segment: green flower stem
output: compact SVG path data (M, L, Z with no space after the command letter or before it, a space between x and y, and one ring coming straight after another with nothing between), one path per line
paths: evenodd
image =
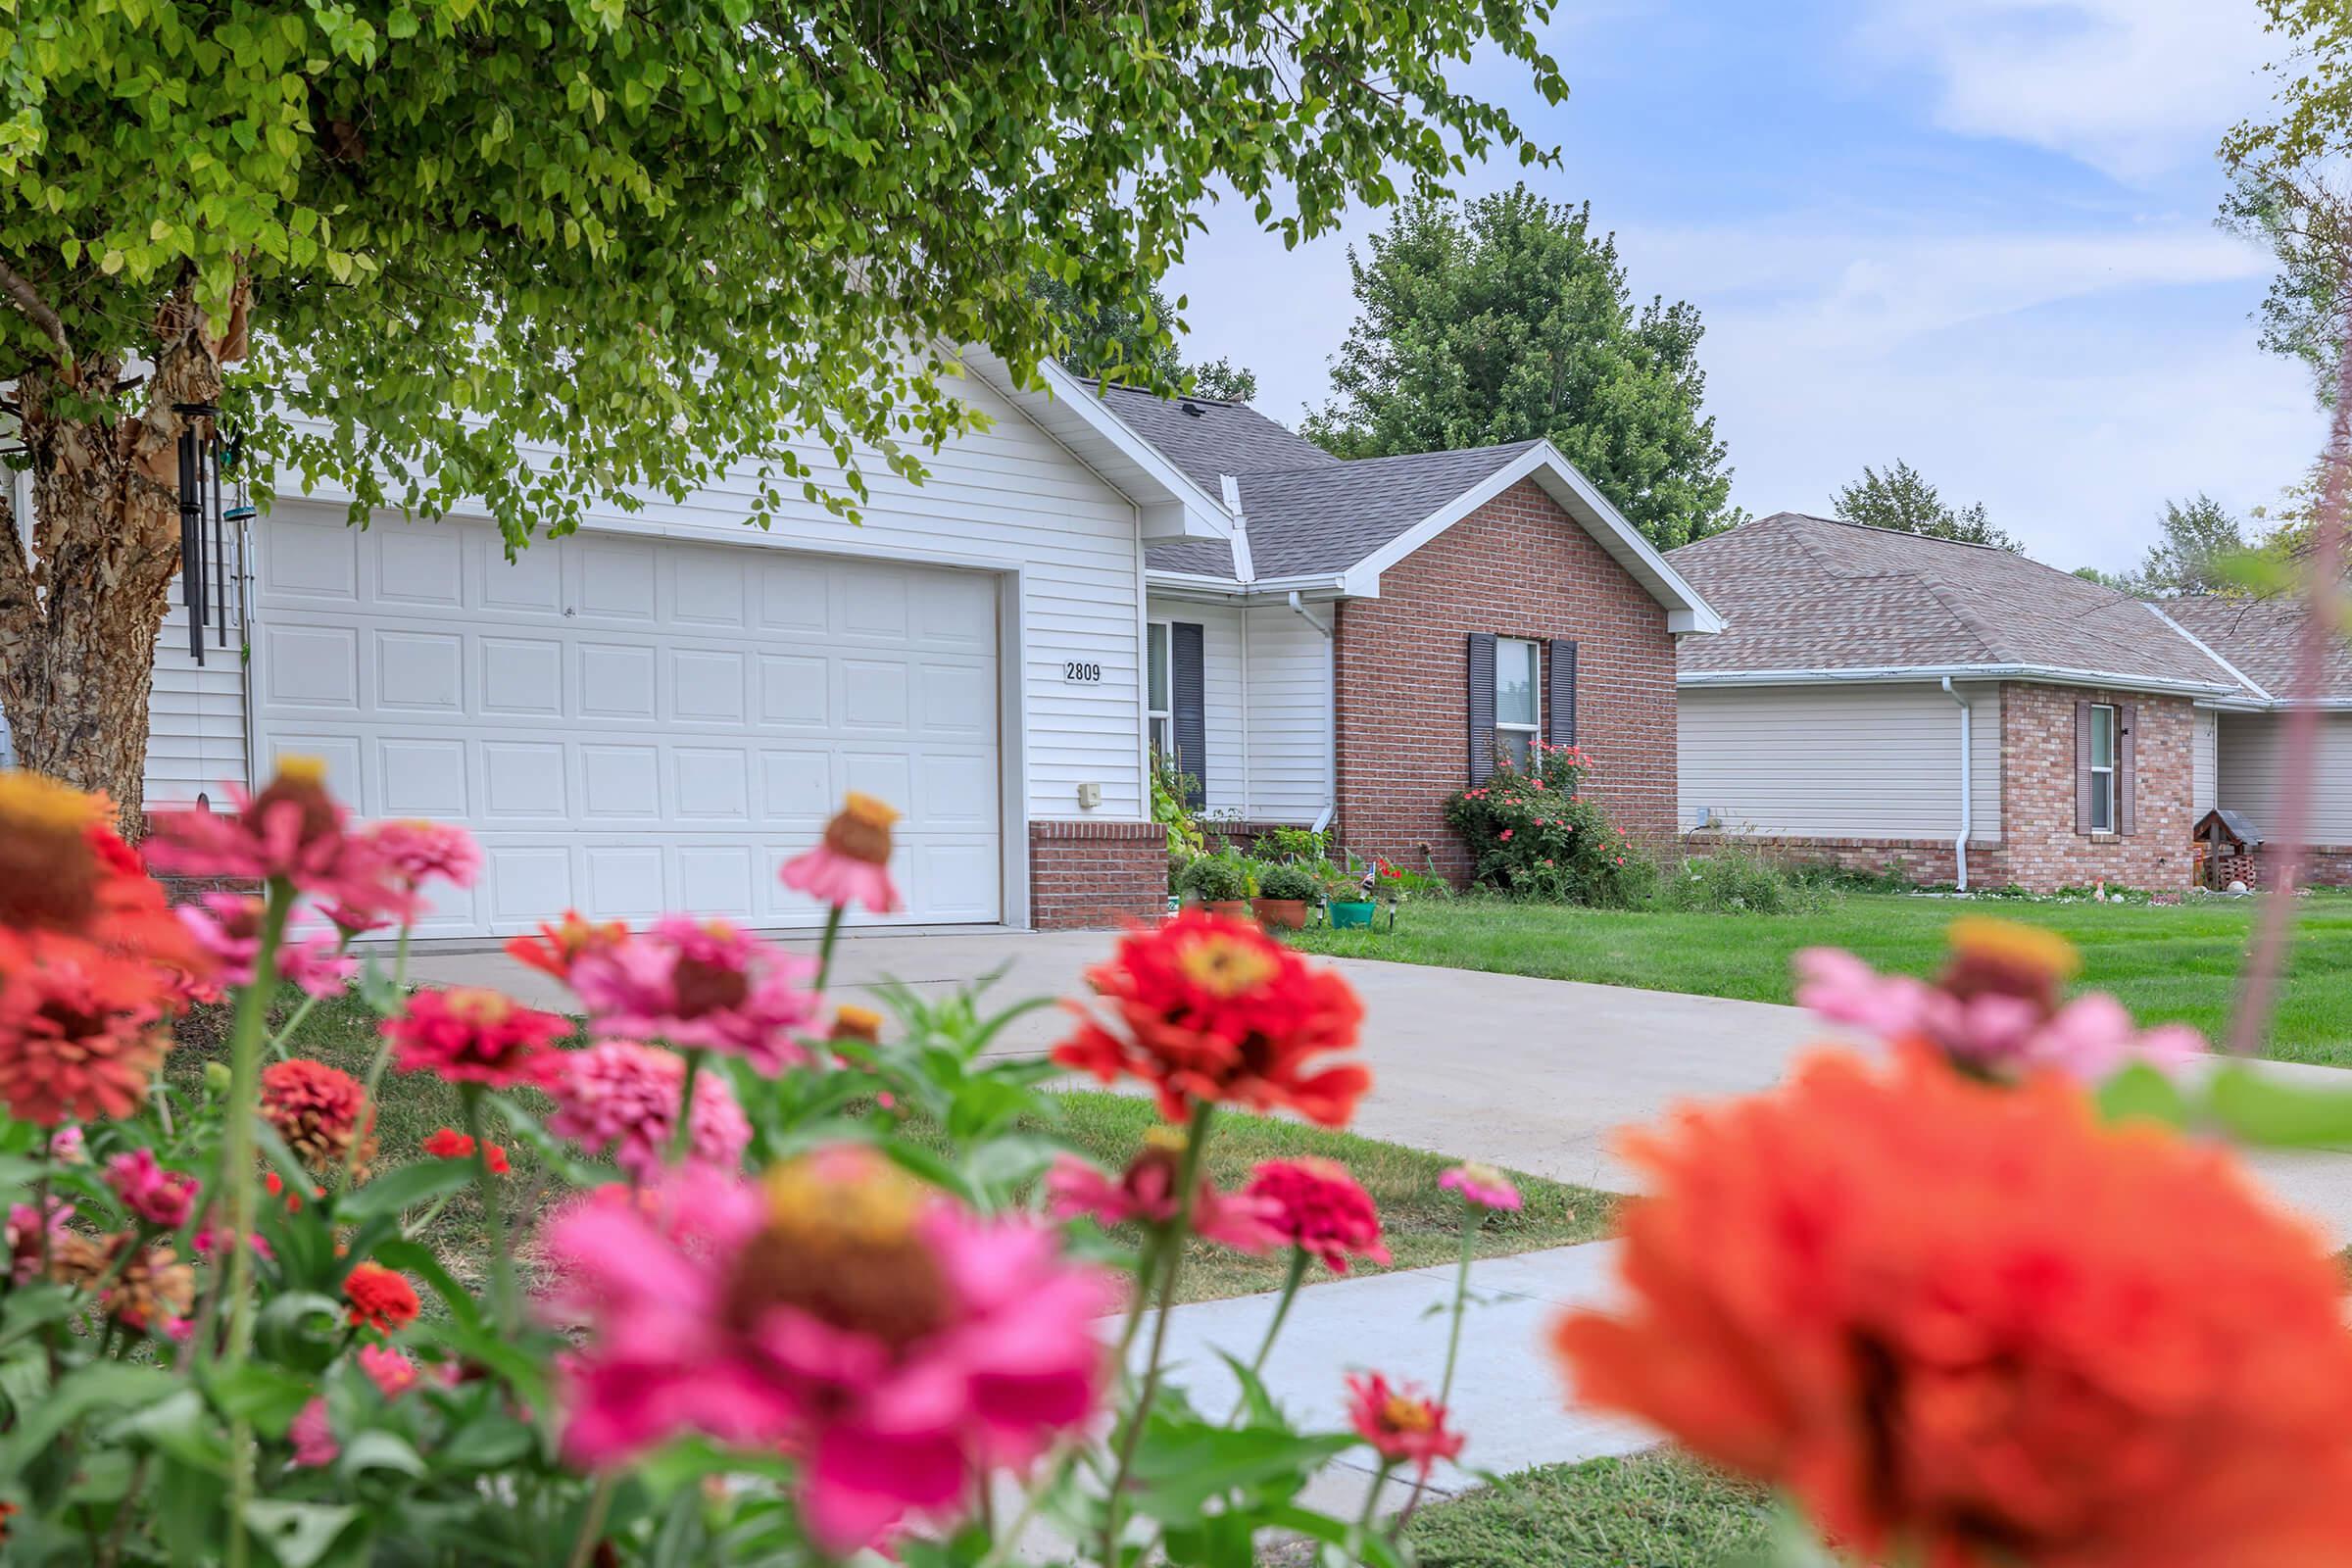
M1356 1523L1356 1531L1360 1534L1369 1533L1374 1523L1380 1498L1394 1468L1394 1462L1384 1458L1376 1471L1362 1510Z
M700 1049L684 1053L685 1065L681 1082L680 1097L666 1160L668 1166L675 1167L682 1164L690 1149L692 1136L691 1117L694 1093L706 1053Z
M1116 1348L1119 1364L1123 1366L1126 1353L1131 1347L1151 1298L1153 1283L1157 1278L1161 1257L1161 1238L1155 1234L1147 1239L1138 1260L1137 1271L1138 1290L1128 1311Z
M507 1245L497 1180L488 1163L488 1142L484 1135L481 1102L484 1091L480 1085L468 1083L462 1087L462 1102L467 1134L473 1141L473 1164L483 1209L486 1233L491 1254L496 1318L502 1329L512 1330L515 1326L518 1297L513 1256Z
M1294 1246L1292 1256L1274 1313L1262 1342L1249 1368L1253 1377L1261 1373L1300 1287L1311 1257L1303 1247Z
M307 995L286 1023L269 1042L269 1048L272 1055L280 1061L288 1058L287 1045L301 1025L316 1006L318 999L314 996Z
M589 1498L578 1536L568 1561L568 1568L586 1568L594 1556L619 1477L616 1471L607 1471L598 1481Z
M229 1200L226 1283L227 1332L221 1357L230 1368L243 1364L254 1335L251 1294L252 1252L250 1242L255 1226L258 1181L255 1125L258 1114L260 1057L267 1033L267 1009L277 981L277 955L291 911L294 889L282 879L273 879L269 886L252 981L240 994L231 1035L230 1084L220 1169ZM250 1546L243 1521L254 1495L256 1453L250 1419L240 1417L231 1421L229 1526L225 1557L228 1568L246 1568Z
M1464 1200L1454 1297L1445 1367L1436 1403L1442 1412L1448 1406L1456 1370L1463 1323L1465 1317L1474 1241L1482 1216L1479 1206ZM1409 1521L1422 1497L1432 1466L1426 1464L1421 1467L1411 1494L1397 1518L1396 1529L1400 1532Z
M1195 1104L1177 1176L1178 1211L1169 1225L1164 1246L1166 1259L1158 1294L1159 1301L1143 1380L1127 1424L1106 1496L1102 1562L1109 1568L1118 1568L1118 1544L1123 1521L1124 1489L1160 1383L1166 1340L1199 1184L1199 1173L1214 1109L1213 1102L1203 1101Z
M835 903L830 908L820 941L817 969L812 990L821 997L827 987L837 941L847 906Z

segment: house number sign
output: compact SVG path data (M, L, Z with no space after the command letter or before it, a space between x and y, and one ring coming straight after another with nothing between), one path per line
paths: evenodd
M1066 662L1063 666L1065 682L1071 683L1094 684L1100 683L1102 678L1102 667L1099 662Z

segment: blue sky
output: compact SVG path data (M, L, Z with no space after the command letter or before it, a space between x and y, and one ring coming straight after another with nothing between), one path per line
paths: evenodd
M1562 160L1529 180L1553 199L1592 202L1597 226L1615 229L1635 295L1690 299L1703 313L1709 404L1735 470L1735 502L1752 512L1828 510L1830 493L1868 465L1907 459L1958 503L1980 500L2041 560L2121 569L2137 562L2165 499L2205 491L2240 511L2274 500L2308 465L2325 434L2303 371L2259 350L2250 318L2270 276L2267 258L2212 225L2223 182L2213 149L2229 123L2265 104L2268 43L2251 0L1562 0L1546 39L1573 91L1550 109L1503 65L1474 61L1459 78L1505 102ZM1189 299L1189 357L1230 356L1259 372L1262 409L1288 422L1327 396L1327 366L1351 318L1346 247L1379 225L1373 214L1291 254L1227 203L1169 282ZM1460 182L1466 192L1502 187L1522 173L1512 159Z

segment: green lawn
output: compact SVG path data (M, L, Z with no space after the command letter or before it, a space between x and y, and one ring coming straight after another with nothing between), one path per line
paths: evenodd
M1380 1210L1396 1268L1445 1262L1457 1256L1460 1207L1435 1184L1451 1159L1399 1146L1278 1119L1227 1113L1213 1127L1207 1166L1221 1188L1239 1187L1260 1159L1312 1154L1340 1160L1366 1187ZM1610 1229L1614 1199L1609 1194L1521 1175L1522 1212L1488 1216L1475 1243L1480 1255L1500 1255L1600 1238ZM1059 1123L1044 1128L1107 1167L1123 1167L1157 1119L1149 1100L1095 1091L1056 1094ZM456 1089L429 1075L387 1075L380 1090L378 1171L420 1157L418 1144L438 1128L462 1124ZM291 1044L292 1054L317 1058L363 1079L377 1042L373 1015L355 999L344 998L314 1007ZM1282 1257L1250 1257L1196 1243L1180 1282L1184 1299L1214 1298L1278 1289L1287 1267ZM481 1215L471 1187L461 1190L422 1237L460 1278L480 1278ZM527 1147L506 1140L513 1166L509 1218L534 1215L557 1194ZM176 1078L193 1078L221 1046L191 1029L167 1069ZM299 998L290 991L275 1011L280 1025ZM515 1092L528 1101L545 1105L527 1090Z
M1779 1003L1791 1001L1790 956L1815 944L1848 948L1884 969L1930 976L1942 962L1944 926L1957 913L1991 915L2045 927L2066 935L2083 954L2082 985L2114 992L2143 1022L2186 1021L2216 1038L2224 1032L2258 906L2254 900L2210 901L2174 906L1954 900L1885 894L1848 894L1810 913L1774 915L1598 910L1470 898L1406 905L1394 931L1300 932L1298 943L1314 952ZM2352 898L2320 894L2302 901L2289 979L2275 1024L2272 1056L2352 1067Z
M1767 1546L1770 1514L1763 1492L1733 1482L1673 1451L1663 1449L1622 1458L1536 1468L1500 1478L1494 1485L1419 1511L1406 1530L1423 1568L1718 1568L1748 1560Z

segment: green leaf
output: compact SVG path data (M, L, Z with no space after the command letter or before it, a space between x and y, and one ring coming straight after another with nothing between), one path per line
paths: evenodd
M475 1175L470 1161L428 1158L405 1165L379 1176L336 1199L336 1218L352 1224L395 1216L466 1185Z
M313 1568L334 1544L338 1537L361 1516L357 1506L260 1499L246 1503L242 1516L253 1537L268 1548L280 1568Z
M2137 1062L2124 1068L2099 1087L2095 1099L2102 1117L2113 1122L2133 1119L2153 1121L2177 1128L2187 1125L2189 1111L2187 1102L2178 1084L2167 1074L2147 1062Z
M1131 1471L1137 1490L1134 1501L1136 1511L1169 1523L1184 1523L1199 1514L1209 1501L1237 1491L1261 1492L1278 1498L1293 1496L1324 1462L1356 1444L1351 1435L1301 1436L1280 1428L1256 1427L1231 1430L1191 1415L1164 1417L1155 1411L1139 1446Z
M172 1394L183 1386L165 1369L113 1360L100 1360L79 1367L58 1382L50 1396L35 1405L18 1412L18 1426L0 1445L0 1476L16 1476L61 1433L87 1414L106 1408L137 1409Z
M428 1468L414 1446L404 1438L392 1432L377 1428L361 1430L343 1441L336 1467L346 1476L355 1477L371 1470L390 1471L419 1479L428 1475Z
M318 1392L310 1380L262 1362L248 1362L237 1367L208 1366L199 1375L215 1407L227 1419L248 1421L262 1434L274 1438L282 1436L293 1419Z
M2230 1063L2216 1070L2207 1084L2205 1108L2211 1118L2233 1137L2254 1145L2293 1148L2334 1148L2352 1146L2352 1091L2302 1086L2271 1075L2246 1063Z
M478 1327L481 1321L481 1308L472 1294L451 1276L431 1250L419 1243L403 1238L392 1238L379 1243L372 1249L371 1259L385 1266L413 1274L424 1280L462 1324L468 1327Z
M126 1438L137 1438L192 1467L224 1477L229 1471L231 1453L226 1433L217 1426L203 1398L195 1389L183 1387L167 1397L115 1424L107 1433L109 1440L119 1442Z
M341 1340L345 1309L340 1301L314 1292L292 1292L270 1298L256 1316L256 1344L268 1360L315 1373L323 1369L331 1360Z

